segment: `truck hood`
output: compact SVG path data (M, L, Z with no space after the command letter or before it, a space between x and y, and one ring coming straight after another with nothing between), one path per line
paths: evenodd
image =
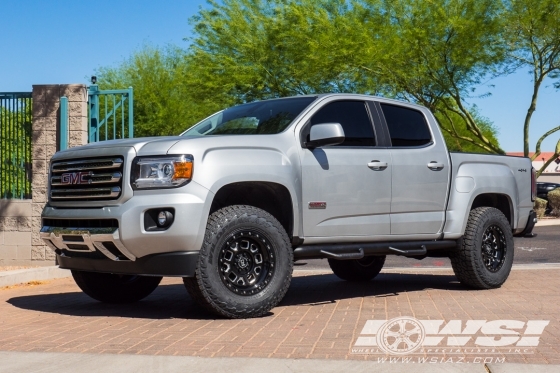
M237 149L270 150L276 152L281 148L289 147L293 141L293 134L286 133L273 135L234 135L190 137L180 136L152 137L114 140L102 141L57 152L51 160L59 160L83 157L94 157L132 151L137 156L146 156L172 154L189 154L198 159L203 159L205 155L219 149Z
M150 137L114 140L102 141L68 149L57 152L52 159L65 158L76 152L98 150L116 148L134 148L134 149L138 155L164 154L176 143L181 140L186 140L187 138L179 136L164 136L160 137Z

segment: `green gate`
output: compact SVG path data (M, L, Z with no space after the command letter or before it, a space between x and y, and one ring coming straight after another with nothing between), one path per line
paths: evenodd
M89 106L88 122L89 124L89 143L113 139L134 138L133 113L133 88L118 90L99 90L97 84L93 84L88 88ZM91 80L95 83L95 78Z
M9 92L4 93L0 92L0 198L13 199L31 199L31 144L32 122L32 92Z

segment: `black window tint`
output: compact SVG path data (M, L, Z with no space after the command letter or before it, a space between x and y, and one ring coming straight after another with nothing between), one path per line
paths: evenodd
M344 131L345 137L345 141L338 146L375 146L375 141L373 128L364 102L358 101L337 101L328 104L317 112L311 119L311 125L326 123L340 123Z
M402 147L421 146L431 143L431 135L423 114L419 111L398 106L386 104L381 104L382 110L387 123L393 147Z

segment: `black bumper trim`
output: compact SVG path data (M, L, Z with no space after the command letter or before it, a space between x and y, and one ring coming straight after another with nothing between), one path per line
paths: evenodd
M65 256L57 255L57 260L60 268L83 271L122 274L147 275L155 276L176 277L193 277L198 263L199 252L175 252L151 255L139 258L134 261L115 261L108 259L74 258Z

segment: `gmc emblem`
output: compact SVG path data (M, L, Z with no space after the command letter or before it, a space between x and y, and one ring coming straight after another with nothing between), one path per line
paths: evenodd
M61 176L61 184L89 184L91 183L91 179L85 179L86 176L90 176L92 174L89 172L74 172L70 173L63 173Z

